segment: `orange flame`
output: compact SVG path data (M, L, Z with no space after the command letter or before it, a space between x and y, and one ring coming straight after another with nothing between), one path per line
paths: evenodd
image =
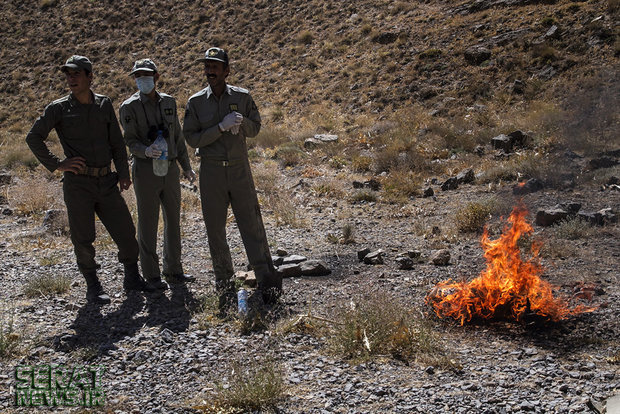
M469 283L463 282L454 282L450 280L439 283L426 298L427 303L431 303L436 314L440 317L455 318L462 325L474 318L491 319L500 319L507 318L520 321L524 315L533 313L553 321L558 321L575 314L595 309L580 305L570 310L565 301L558 298L554 298L551 285L539 277L543 269L537 260L540 244L532 244L532 259L523 261L517 243L522 235L532 233L533 229L525 219L528 212L523 206L516 206L507 220L512 226L507 225L502 235L496 240L491 240L485 227L481 242L487 263L487 269Z

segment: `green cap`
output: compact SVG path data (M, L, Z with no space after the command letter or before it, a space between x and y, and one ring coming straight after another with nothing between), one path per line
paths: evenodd
M197 60L199 62L205 62L209 60L216 61L224 62L227 66L229 62L227 53L222 48L213 47L208 49L205 53L205 57Z
M135 62L132 70L129 75L132 76L135 72L140 71L145 71L150 72L157 73L157 68L154 62L150 59L140 59Z
M78 70L82 69L88 72L92 72L92 63L87 57L78 55L73 55L66 61L64 65L61 66L61 70L64 72L69 69Z

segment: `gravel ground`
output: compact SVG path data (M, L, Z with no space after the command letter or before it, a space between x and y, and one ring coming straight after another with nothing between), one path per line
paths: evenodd
M290 190L305 224L299 228L275 225L273 214L265 208L264 215L271 246L327 263L333 272L328 276L284 279L284 322L311 309L314 315L329 316L334 307L363 292L386 291L406 305L422 310L445 346L458 360L458 370L382 357L355 364L327 351L326 338L301 332L283 332L275 321L265 330L243 335L234 321L201 325L193 312L201 298L212 292L213 278L202 219L197 211L185 211L183 221L185 272L198 276L196 282L186 287L175 287L162 295L126 295L122 290L122 271L111 243L103 237L97 244L103 285L112 296L113 304L102 307L87 306L84 299L85 285L77 270L68 237L37 233L42 218L0 215L0 228L5 239L0 243L0 289L4 316L15 311L14 322L25 341L21 354L0 361L0 412L24 412L33 410L14 407L15 367L42 364L100 365L106 368L101 381L106 394L106 411L127 413L192 412L189 408L208 396L218 381L229 382L231 363L256 361L268 355L282 367L286 393L273 411L308 413L589 413L591 404L599 404L619 393L620 378L618 367L620 320L619 260L620 244L618 224L604 226L588 238L555 242L552 253L543 256L544 277L569 295L576 282L593 283L598 289L592 303L599 308L555 324L526 325L501 322L461 326L435 318L423 300L435 283L451 278L474 278L485 266L478 235L456 235L449 222L463 202L493 195L513 205L512 184L503 186L469 185L428 198L416 198L404 206L369 203L352 203L346 200L314 197L308 187L300 186ZM545 190L524 196L523 201L531 211L552 206L561 201L577 201L590 211L608 207L619 209L620 194L589 184L563 191ZM45 274L66 275L73 283L67 294L30 298L22 292L28 279ZM230 223L229 237L236 267L244 271L247 262L236 227ZM399 270L394 258L407 250L420 250L425 261L409 270ZM358 261L356 252L364 248L381 249L386 253L384 265L366 265ZM353 225L356 244L329 243L327 233L340 234L344 225ZM451 250L450 266L429 265L428 256L441 247ZM295 169L284 172L282 188L292 188L299 178ZM553 239L552 230L535 227L535 232L544 242ZM490 226L492 233L500 228L497 218ZM77 409L59 408L54 411L81 411ZM195 195L183 192L187 200Z

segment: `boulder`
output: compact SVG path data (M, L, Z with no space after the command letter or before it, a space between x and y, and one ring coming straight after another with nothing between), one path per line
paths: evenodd
M382 249L380 249L373 252L368 253L363 259L364 263L366 264L377 265L385 263L383 258L385 254Z
M299 264L289 264L287 265L283 265L276 268L277 275L283 278L298 277L302 275L301 268Z
M471 65L478 65L491 58L491 52L488 48L481 46L477 45L468 48L465 50L464 55L465 60Z
M431 263L438 266L445 266L449 264L451 256L450 253L451 252L447 249L441 249L434 253L432 257L431 258Z
M554 209L538 210L536 215L535 224L543 227L550 226L562 220L564 220L569 216L568 212L560 208L552 208Z
M444 191L453 190L458 188L458 179L455 177L451 177L446 180L441 186L442 191Z
M331 271L325 262L318 260L309 260L300 264L301 274L304 276L321 276L330 275Z

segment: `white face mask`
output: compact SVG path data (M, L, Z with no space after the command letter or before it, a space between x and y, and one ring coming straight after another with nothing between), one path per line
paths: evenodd
M152 76L141 76L141 77L134 79L136 80L136 84L139 91L145 94L149 94L154 88L155 86L154 81L154 77Z

